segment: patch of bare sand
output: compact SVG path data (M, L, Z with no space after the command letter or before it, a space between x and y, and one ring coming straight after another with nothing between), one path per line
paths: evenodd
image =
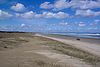
M57 60L58 62L66 64L70 67L93 67L91 65L87 64L79 59L66 55L58 53L53 52L49 50L50 51L46 50L42 50L38 51L35 51L36 54L37 53L43 55L49 58ZM34 51L27 51L30 52L34 52Z

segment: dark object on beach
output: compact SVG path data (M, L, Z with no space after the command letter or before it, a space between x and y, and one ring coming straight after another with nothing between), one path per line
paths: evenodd
M78 37L76 40L80 40Z
M6 46L4 46L4 48L9 48Z

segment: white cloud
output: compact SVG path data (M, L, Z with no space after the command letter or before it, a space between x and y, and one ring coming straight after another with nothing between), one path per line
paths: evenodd
M54 18L55 14L51 12L43 12L42 16L46 18Z
M94 16L100 16L100 11L96 12L88 9L89 10L76 10L76 14L75 15L81 16L85 16L89 17Z
M69 17L69 14L62 12L55 13L51 12L44 12L41 14L34 13L33 11L31 11L21 14L17 13L16 16L19 17L30 19L35 18L52 18L63 19Z
M57 0L54 4L54 9L58 9L59 10L71 7L71 5L68 1L64 0Z
M3 19L12 17L14 15L12 15L7 12L0 10L0 19Z
M50 4L50 2L45 2L40 5L40 8L47 9L55 9L53 10L58 9L60 9L58 10L63 9L69 7L71 5L67 2L65 1L67 0L57 0L54 4Z
M54 18L61 19L69 17L69 14L62 12L55 13L49 12L44 12L43 15L45 18Z
M63 12L59 12L54 16L57 18L65 18L69 17L69 14Z
M45 9L49 9L53 8L53 4L50 4L50 2L45 2L41 4L40 7L41 8Z
M58 10L65 9L71 7L71 8L84 9L89 9L100 8L100 1L94 1L90 0L92 1L84 0L71 0L70 2L67 0L68 1L64 0L58 0L53 4L48 4L51 2L46 2L42 4L41 4L44 9L51 9L49 8ZM41 7L41 6L40 5L40 7Z
M16 3L18 4L12 6L11 9L15 11L24 11L26 9L24 5L20 3Z
M81 0L80 1L76 0L77 1L72 0L70 3L70 4L72 7L72 8L85 9L89 9L100 8L100 2L94 1Z
M19 17L25 18L28 19L32 19L34 17L35 13L32 11L27 12L22 14L17 13L16 16Z
M21 27L24 27L25 25L26 24L21 24Z

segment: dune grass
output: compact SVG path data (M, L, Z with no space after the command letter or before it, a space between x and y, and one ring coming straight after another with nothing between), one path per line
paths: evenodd
M63 67L59 64L55 63L47 62L43 60L37 60L33 61L33 67Z
M70 56L74 57L79 58L84 61L85 61L94 65L96 65L96 63L100 63L100 61L99 57L95 56L94 55L87 52L83 51L79 49L77 49L71 46L67 45L60 45L62 46L57 46L53 48L53 49L61 52Z
M22 35L24 34L20 33L19 34L17 33L0 33L0 50L4 49L5 48L13 48L18 46L22 43L28 42L28 40L26 40L24 36L27 34ZM22 36L23 38L24 39L21 38Z

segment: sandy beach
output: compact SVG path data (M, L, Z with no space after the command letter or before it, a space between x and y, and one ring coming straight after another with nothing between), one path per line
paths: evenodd
M43 34L23 33L0 33L0 67L100 67L100 61L99 44L92 44L88 42L89 43L75 40L77 39L72 39L75 37L62 38L64 37L42 35ZM88 43L88 47L87 45Z
M100 39L90 38L82 38L69 36L65 36L55 35L51 35L47 36L39 34L35 34L38 36L40 36L48 38L62 42L73 46L86 51L91 53L100 57ZM76 39L81 39L79 40Z

